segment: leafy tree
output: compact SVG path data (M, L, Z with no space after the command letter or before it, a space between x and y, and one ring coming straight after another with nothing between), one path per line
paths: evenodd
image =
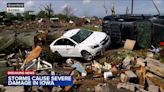
M22 21L23 21L23 17L22 14L18 13L16 14L17 20Z
M24 12L24 20L26 21L30 21L31 19L31 17L28 11Z
M54 12L51 4L52 3L48 4L44 6L43 5L44 9L40 9L42 10L38 12L37 17L38 18L50 18L54 16Z
M46 18L46 12L42 10L37 14L37 18Z
M6 18L10 20L15 20L15 18L14 14L10 13L6 13Z
M54 13L51 3L49 4L45 6L44 5L44 10L46 14L46 17L51 18L54 14Z

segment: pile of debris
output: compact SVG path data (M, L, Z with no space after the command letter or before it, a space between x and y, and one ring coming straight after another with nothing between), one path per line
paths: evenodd
M103 62L99 62L95 60L93 62L87 63L81 63L77 61L74 59L67 59L67 64L64 68L68 69L68 68L72 67L73 69L73 71L71 71L71 75L75 76L74 77L74 84L77 84L82 82L82 81L91 77L91 79L98 78L103 78L104 82L105 82L115 79L119 79L120 82L118 83L117 88L120 89L122 88L127 89L133 92L163 92L164 90L164 68L164 64L159 62L159 61L149 57L144 58L140 57L135 57L127 56L127 57L123 59L123 61L117 64L109 63L107 62L109 61ZM96 86L95 88L95 92L110 92L108 91L99 91L104 87L103 85L108 85L105 83L101 83ZM67 91L72 87L66 87L65 90ZM101 84L102 86L97 86L100 85ZM106 90L108 89L103 89Z
M22 58L15 60L15 63L9 63L9 61L7 63L12 66L16 66L16 68L23 69L27 70L31 68L37 70L35 71L39 71L38 75L52 74L52 75L56 74L71 75L73 76L73 85L71 86L59 87L51 87L50 89L45 87L32 87L29 89L34 90L42 90L43 92L47 92L47 90L53 90L50 92L69 91L77 90L73 92L83 92L85 91L80 91L80 87L78 87L78 85L82 86L83 84L92 82L94 81L95 85L91 88L86 87L86 90L94 92L111 92L111 84L117 88L119 90L125 89L134 92L164 92L164 64L159 61L159 60L153 58L156 53L151 52L148 50L144 50L144 55L141 50L139 53L132 51L134 46L135 45L131 45L125 44L124 49L109 50L103 53L101 54L103 54L102 58L99 58L89 62L85 62L82 60L72 58L68 58L63 64L59 65L58 63L54 63L52 64L43 60L40 58L40 54L43 49L39 46L36 46L36 48L32 50L30 54L27 55L25 59ZM14 55L9 55L7 59L11 62L11 57ZM25 62L20 62L20 61L24 61ZM135 44L135 42L132 43ZM31 66L36 66L34 67ZM121 92L123 91L118 91Z

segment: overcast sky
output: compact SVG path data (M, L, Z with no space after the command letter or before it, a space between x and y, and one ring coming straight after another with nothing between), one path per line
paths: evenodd
M79 16L97 16L102 17L106 15L103 7L104 3L104 0L0 0L0 11L5 11L6 9L6 3L18 2L23 3L21 2L25 3L25 10L32 10L36 12L40 11L41 7L42 9L44 5L51 3L55 14L60 13L61 13L64 7L69 6L73 8L74 14L74 15ZM153 5L152 0L134 0L134 13L137 14L158 14L154 6ZM105 0L105 4L108 9L108 14L110 15L111 13L110 8L112 7L112 3L114 3L116 12L116 14L125 14L127 6L130 14L131 4L131 0ZM158 7L161 12L161 14L164 14L164 0L154 0Z

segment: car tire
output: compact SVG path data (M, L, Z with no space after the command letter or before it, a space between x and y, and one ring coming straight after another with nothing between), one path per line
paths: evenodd
M93 57L88 51L83 51L81 52L83 59L84 59L88 61L90 61L94 58Z
M55 55L60 58L62 57L59 52L55 51Z

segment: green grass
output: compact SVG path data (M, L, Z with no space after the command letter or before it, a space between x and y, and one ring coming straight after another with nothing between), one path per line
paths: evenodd
M136 56L136 53L133 51L118 51L116 57L117 55L117 58L121 60L126 58L127 56L134 57Z

